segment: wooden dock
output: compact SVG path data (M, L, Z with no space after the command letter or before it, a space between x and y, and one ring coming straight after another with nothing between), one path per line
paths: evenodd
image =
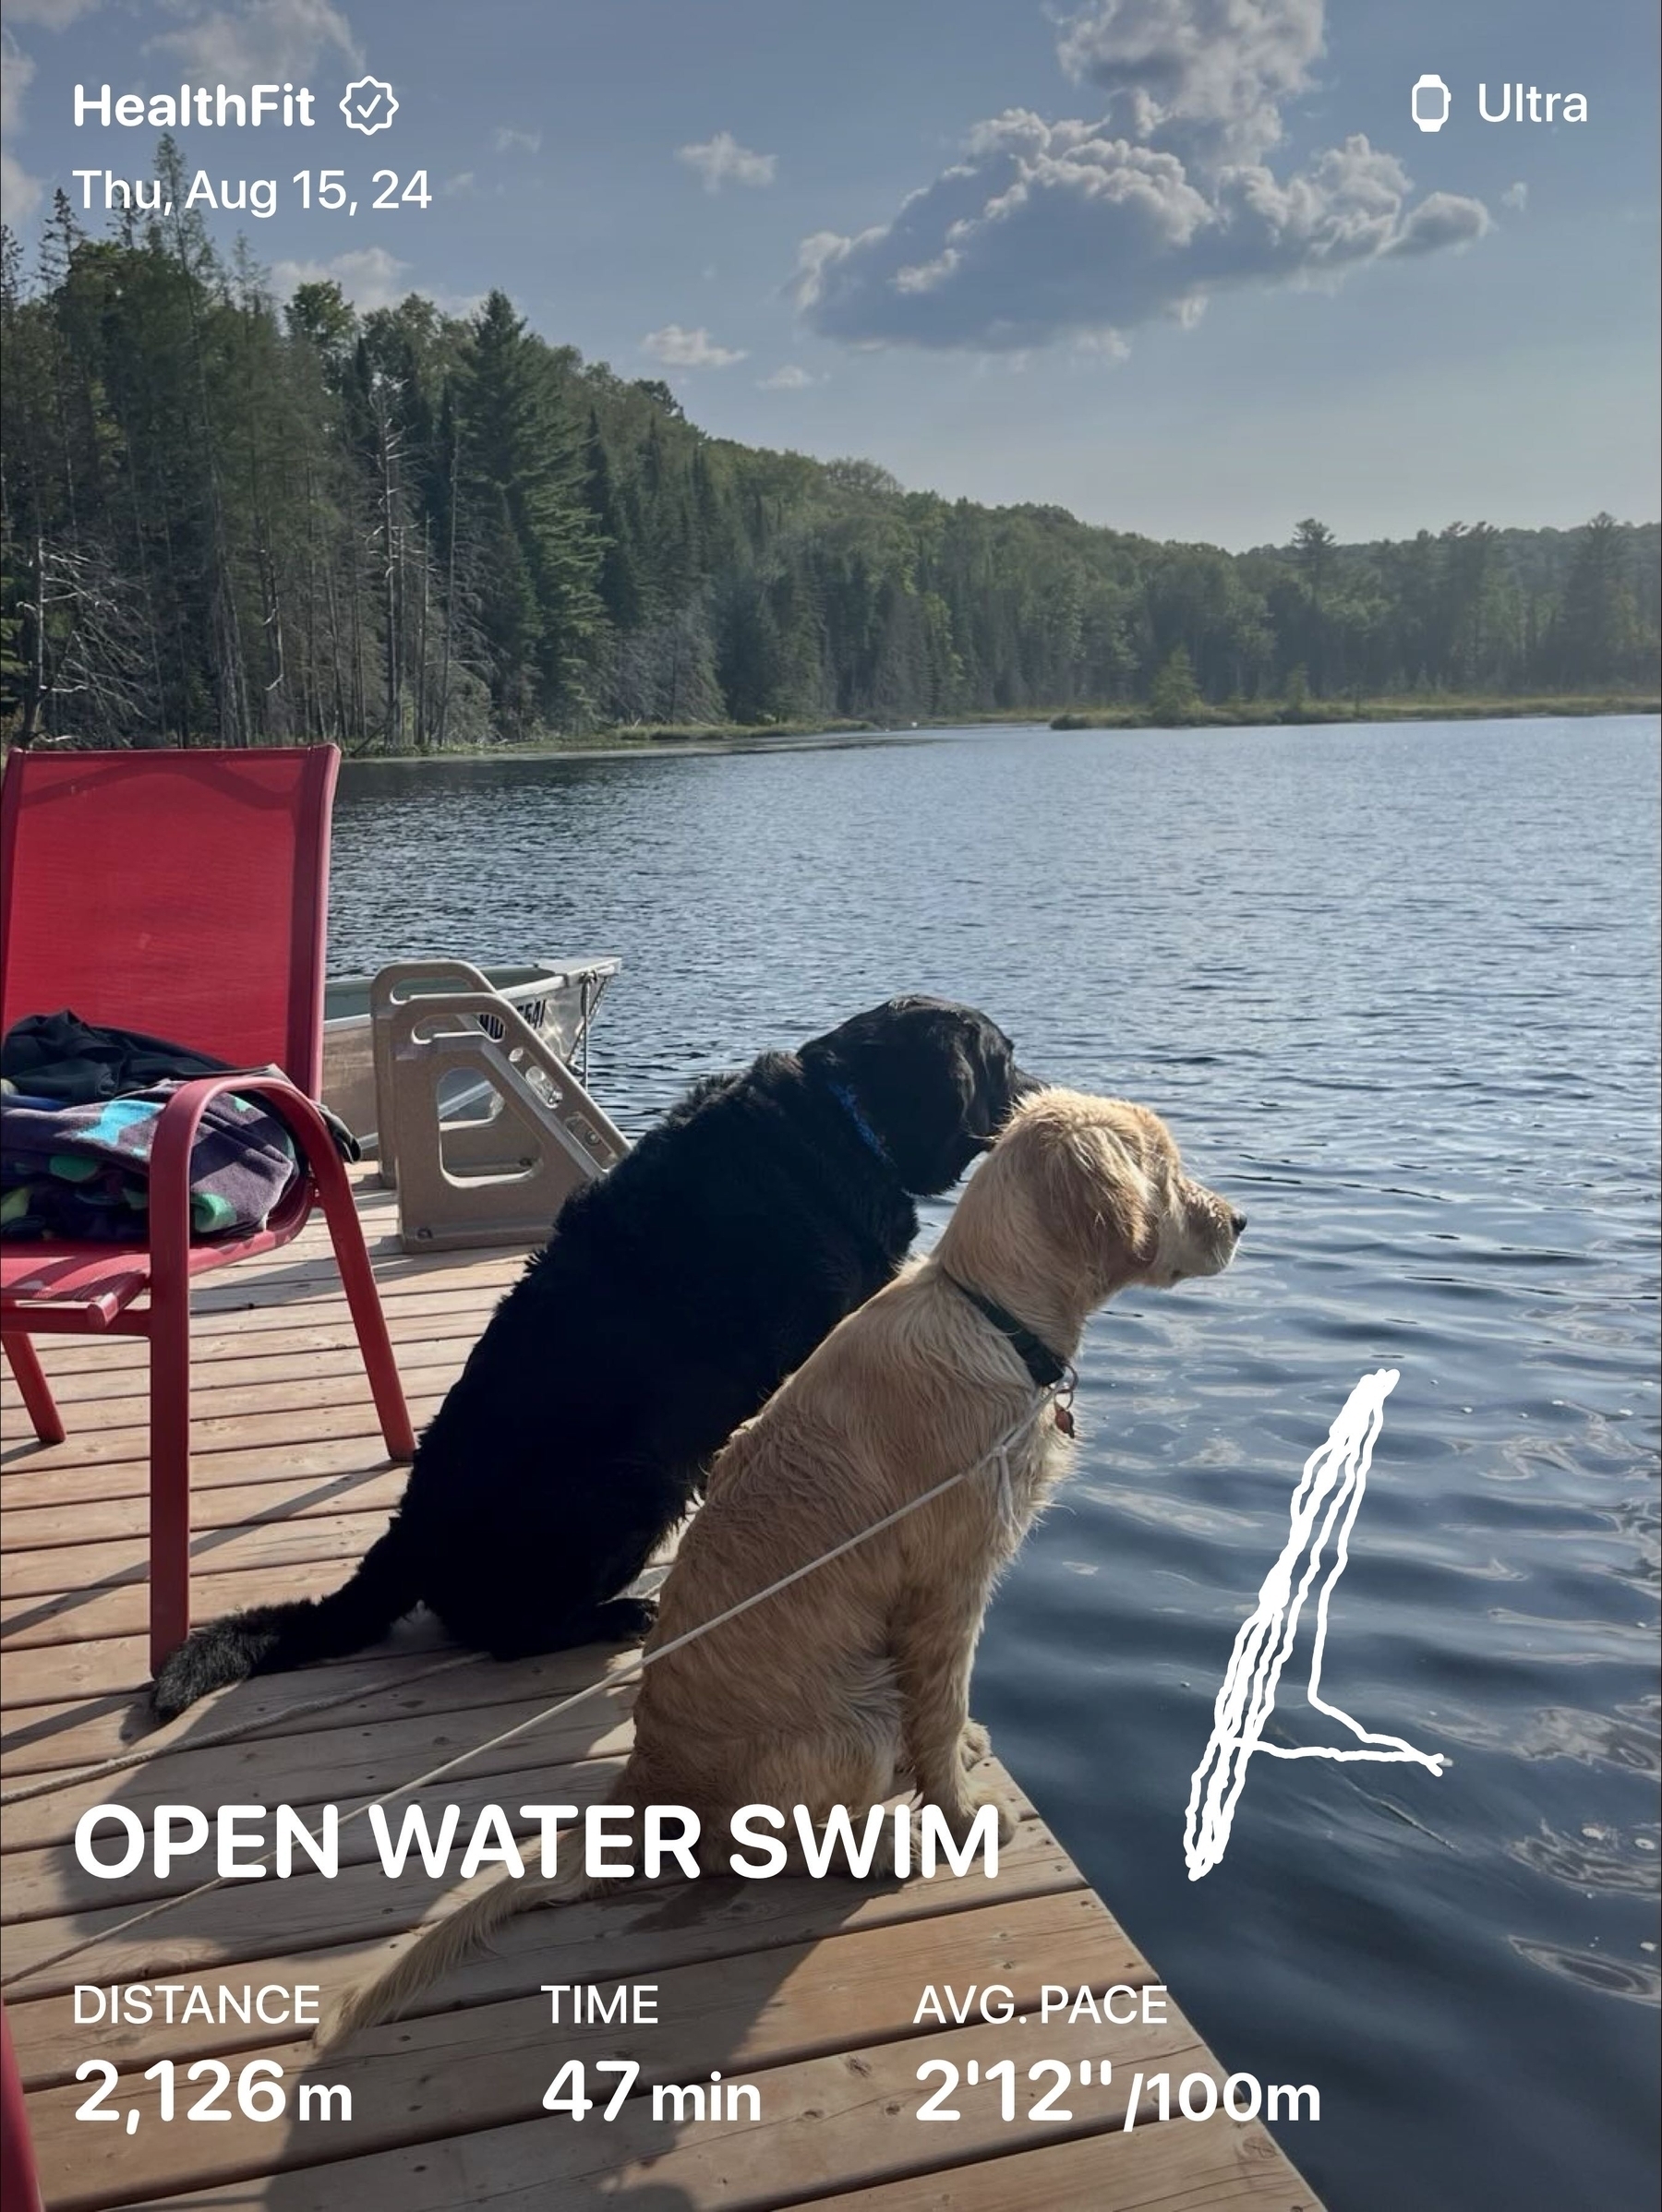
M802 2204L871 2212L1321 2211L1259 2122L1126 2115L1133 2075L1225 2074L1173 2003L1162 2026L1037 2024L1041 1985L1142 1987L1159 1978L1000 1768L1021 1825L994 1882L943 1878L881 1888L838 1881L700 1881L529 1917L435 1994L435 2007L319 2062L292 2029L248 2025L76 2026L75 1984L345 1985L458 1887L418 1873L386 1879L365 1821L343 1828L341 1873L223 1885L107 1940L103 1931L211 1874L211 1856L159 1880L148 1865L114 1881L82 1872L70 1843L89 1806L355 1805L498 1733L621 1662L600 1648L505 1666L450 1653L429 1624L413 1623L369 1656L228 1689L157 1736L135 1732L145 1665L146 1396L143 1343L51 1339L42 1351L71 1434L59 1448L34 1445L7 1376L3 1481L3 1773L7 1793L60 1783L5 1807L0 1885L6 1996L48 2212L116 2206L356 2212L623 2206L631 2212L744 2212ZM333 1587L382 1526L405 1478L386 1461L325 1242L316 1231L279 1254L206 1280L196 1296L193 1615ZM390 1198L365 1181L359 1197L416 1427L430 1416L521 1258L512 1253L413 1260L397 1248ZM433 1805L594 1800L616 1774L629 1739L627 1687L466 1764L414 1800ZM553 2027L541 1984L656 1983L658 2026ZM570 2058L587 2060L591 2094L611 2091L596 2062L637 2059L642 2072L615 2121L542 2110L544 2090ZM714 2072L756 2086L760 2119L655 2116L655 2086L707 2084ZM919 2022L923 1990L950 1984L958 1993L1003 1983L1028 2026ZM284 2069L288 2110L267 2122L238 2110L235 2077L257 2058ZM90 2058L119 2066L109 2107L142 2115L131 2129L76 2118L99 2084L75 2075ZM1030 2063L1062 2060L1075 2085L1052 2101L1072 2117L1030 2119ZM187 2084L185 2067L212 2058L232 2070L217 2124L184 2117L212 2074ZM957 2121L920 2122L917 2109L945 2077L917 2073L933 2059L957 2067ZM303 2085L348 2087L352 2118L297 2116ZM1016 2061L1017 2118L1002 2120L999 2090L969 2070ZM178 2117L163 2122L147 2067L178 2062ZM76 1778L140 1742L158 1750L143 1765ZM352 1701L309 1716L298 1709L340 1691Z

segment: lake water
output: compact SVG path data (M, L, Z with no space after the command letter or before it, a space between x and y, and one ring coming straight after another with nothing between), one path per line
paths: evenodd
M997 1597L980 1659L975 1702L1006 1760L1228 2067L1321 2091L1321 2121L1278 2131L1333 2212L1649 2210L1658 2011L1657 725L1637 719L1226 732L977 731L692 756L363 766L347 771L337 818L331 966L449 951L485 962L603 950L624 956L596 1039L593 1087L628 1129L639 1130L696 1074L805 1037L891 992L925 989L983 1004L1041 1074L1146 1100L1167 1114L1193 1166L1252 1217L1238 1263L1223 1280L1121 1300L1092 1324L1082 1357L1080 1472ZM1185 1805L1235 1631L1285 1538L1292 1484L1362 1372L1400 1368L1331 1627L1323 1690L1365 1725L1451 1758L1451 1769L1257 1759L1222 1867L1191 1885L1181 1851ZM1304 1704L1289 1666L1271 1740L1335 1741Z

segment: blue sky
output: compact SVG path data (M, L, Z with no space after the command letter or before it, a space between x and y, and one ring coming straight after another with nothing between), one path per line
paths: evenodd
M630 375L663 375L706 428L749 441L875 458L908 484L992 501L1044 500L1122 528L1238 546L1282 538L1310 511L1351 539L1463 521L1569 525L1602 506L1629 520L1657 513L1656 12L1651 0L5 0L7 216L29 235L51 188L85 166L143 174L152 133L71 127L76 82L126 91L285 79L315 89L317 129L181 132L187 169L280 180L276 215L215 219L227 240L243 229L279 288L328 271L367 306L416 287L457 308L500 284L541 331ZM1482 124L1475 114L1478 80L1584 94L1587 122ZM392 84L400 112L373 138L348 132L333 103L366 72ZM336 166L362 191L356 217L301 210L294 172ZM372 170L428 171L431 206L370 213ZM1428 71L1451 87L1451 120L1435 137L1414 127L1408 91Z

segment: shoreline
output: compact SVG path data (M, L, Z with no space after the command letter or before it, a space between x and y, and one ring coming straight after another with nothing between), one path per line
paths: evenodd
M897 724L843 720L768 725L655 726L634 734L616 727L584 737L415 751L369 751L345 754L347 764L514 761L557 758L611 759L705 756L751 748L777 751L818 745L827 739L922 741L944 732L970 729L1020 728L1154 734L1177 729L1310 727L1343 728L1412 722L1611 718L1662 715L1662 698L1576 696L1560 699L1370 700L1349 711L1326 703L1296 709L1277 702L1245 702L1210 707L1181 721L1157 723L1142 706L968 715Z

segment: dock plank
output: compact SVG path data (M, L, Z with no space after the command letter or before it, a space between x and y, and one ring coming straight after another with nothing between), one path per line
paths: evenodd
M319 1716L318 1731L274 1738L259 1737L178 1751L118 1777L70 1782L64 1789L7 1807L6 1850L69 1842L76 1822L89 1809L115 1799L142 1819L164 1803L291 1803L302 1809L331 1802L350 1805L398 1787L444 1761L537 1714L549 1700L535 1695L462 1713L341 1727L342 1709ZM460 1772L473 1775L512 1772L533 1762L550 1770L582 1757L609 1754L627 1735L632 1684L608 1688L582 1705L496 1749L478 1751Z
M270 1406L270 1386L284 1387L301 1376L309 1393L321 1393L324 1386L365 1385L363 1363L351 1331L291 1331L272 1349L246 1350L248 1340L206 1335L193 1360L192 1399L206 1410L236 1411L247 1401L224 1394L261 1391L264 1397L252 1402ZM143 1422L148 1385L148 1364L136 1362L104 1373L95 1365L57 1379L54 1394L72 1425L71 1406L85 1404L92 1410L88 1418ZM437 1316L391 1333L407 1389L412 1376L431 1368L453 1376L480 1332L479 1317L471 1311L461 1318L447 1316L448 1329Z
M266 1393L259 1394L268 1410L223 1415L212 1408L195 1413L192 1424L192 1457L217 1451L246 1452L264 1447L284 1452L293 1443L322 1442L379 1434L367 1382L359 1403L355 1398L337 1403L314 1404L302 1371L295 1376L297 1404L271 1406ZM148 1448L148 1423L142 1419L71 1430L64 1443L52 1449L55 1464L67 1469L83 1469L113 1462L141 1464ZM410 1416L418 1426L434 1413L444 1392L410 1393Z
M151 1677L146 1633L138 1628L114 1637L6 1646L0 1660L0 1710L14 1718L31 1717L42 1704L59 1704L70 1697L90 1701L120 1699L134 1710ZM411 1665L423 1664L450 1646L440 1625L431 1617L421 1613L402 1624L379 1650L396 1649ZM314 1574L285 1576L282 1596L294 1597L331 1587L328 1569L319 1569ZM216 1593L226 1606L271 1596L270 1583L247 1594L228 1589ZM317 1668L307 1670L308 1694L318 1694ZM318 1668L332 1667L338 1662L320 1662Z
M256 1291L236 1304L210 1309L200 1289L194 1295L193 1360L226 1361L270 1355L281 1350L304 1349L320 1334L332 1345L347 1346L356 1342L350 1314L342 1292L323 1285L304 1300L272 1307L259 1304ZM383 1311L394 1343L434 1323L443 1324L448 1334L459 1320L473 1321L476 1337L513 1278L454 1283L436 1281L383 1289ZM142 1374L149 1357L142 1338L115 1336L37 1338L44 1364L54 1376ZM15 1388L7 1376L0 1386L8 1396Z
M265 1571L293 1564L322 1560L355 1561L385 1528L389 1510L354 1507L350 1510L324 1509L305 1515L270 1511L256 1521L195 1529L191 1543L192 1581L223 1573ZM0 1563L0 1605L45 1597L76 1597L89 1591L148 1584L148 1546L141 1539L124 1535L76 1544L7 1550ZM203 1610L218 1612L211 1588L204 1588ZM0 1614L0 1634L11 1613Z
M106 1591L91 1587L34 1600L22 1600L0 1619L0 1641L7 1671L13 1663L11 1654L47 1646L90 1644L113 1638L140 1640L149 1621L148 1591L136 1584ZM193 1604L194 1618L271 1601L275 1594L271 1573L258 1570L203 1578L201 1604ZM323 1594L343 1580L339 1561L296 1562L285 1569L281 1593L284 1598ZM137 1678L139 1685L149 1677L148 1665Z
M192 1453L192 1524L199 1507L211 1490L367 1472L384 1473L395 1464L387 1459L372 1418L366 1413L362 1433L322 1443L275 1445L253 1450L241 1448ZM110 1501L131 1501L143 1508L149 1494L149 1461L138 1459L81 1468L20 1464L0 1483L0 1511L60 1509L67 1518L78 1514L82 1508Z
M234 1484L196 1490L192 1499L192 1531L225 1529L343 1509L389 1511L399 1502L409 1475L407 1466L391 1465L367 1470L351 1469L333 1476L298 1477L279 1474L261 1484ZM69 1516L51 1507L7 1509L7 1566L20 1555L60 1548L64 1551L121 1540L142 1546L147 1530L148 1497L137 1494L133 1497L90 1501Z
M328 1728L330 1716L312 1716L297 1711L320 1694L354 1689L361 1702L340 1716L342 1725L490 1705L510 1695L555 1697L596 1677L612 1656L610 1647L583 1647L530 1660L502 1663L447 1647L415 1653L404 1645L414 1625L371 1653L240 1683L204 1701L165 1728L155 1728L144 1702L118 1695L13 1707L0 1721L0 1751L8 1777L71 1771L138 1749L187 1748L205 1729L237 1726L258 1731L262 1738ZM445 1674L421 1676L420 1669L446 1653L455 1662Z

